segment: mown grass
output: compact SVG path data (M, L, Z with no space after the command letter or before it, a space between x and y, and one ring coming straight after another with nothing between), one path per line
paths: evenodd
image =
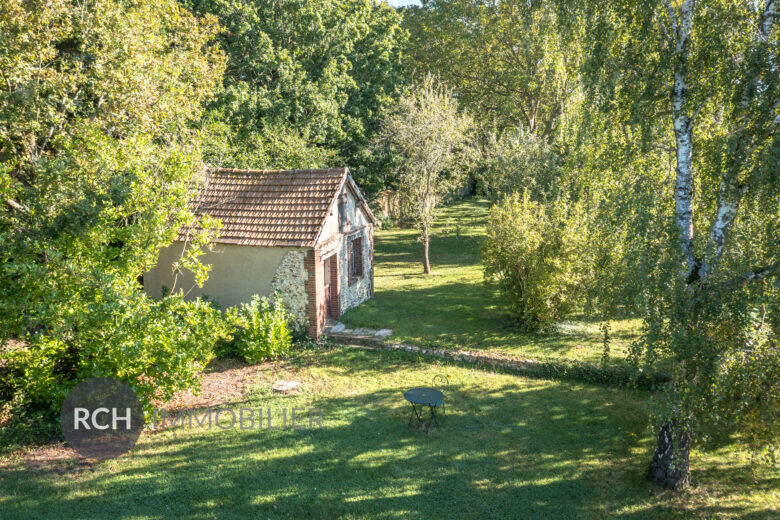
M443 208L435 224L430 249L432 275L422 275L421 248L415 229L378 230L375 240L375 298L345 313L340 320L352 327L393 328L393 334L390 339L422 345L479 350L535 358L565 358L596 363L601 360L603 349L603 335L598 321L583 319L568 320L559 324L553 333L530 333L522 331L506 311L501 297L496 290L485 286L479 250L484 238L489 203L483 200L467 199ZM633 319L610 320L611 336L610 355L614 363L625 359L630 344L637 339L641 321Z
M88 466L72 461L32 470L23 458L6 458L0 462L0 518L92 518L96 519L189 518L594 518L615 517L633 519L697 518L775 519L780 507L779 476L762 467L751 477L746 456L727 448L712 454L693 453L693 488L680 494L663 491L643 479L653 439L646 433L645 392L522 378L458 365L422 360L408 354L344 349L304 352L286 362L267 364L257 388L241 406L273 409L277 420L281 409L317 407L323 409L323 428L308 430L177 429L143 435L135 449L125 457ZM441 428L428 434L406 426L409 410L402 399L401 389L430 383L440 373L448 376L452 384L445 390L447 409ZM270 386L278 378L302 381L302 392L284 397L270 392Z

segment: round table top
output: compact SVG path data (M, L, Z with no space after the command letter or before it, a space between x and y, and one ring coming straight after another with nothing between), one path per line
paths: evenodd
M421 387L419 388L414 388L404 392L405 399L411 403L429 406L441 406L443 403L443 393L436 388Z

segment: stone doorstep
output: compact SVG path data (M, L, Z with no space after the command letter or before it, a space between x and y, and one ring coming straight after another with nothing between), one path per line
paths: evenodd
M336 333L326 332L324 336L336 343L346 345L355 344L367 346L381 347L383 343L382 339L377 337L374 335L358 335L347 333Z
M335 333L339 333L345 331L346 327L345 324L339 322L335 325L329 329L326 330L326 332Z
M378 330L367 328L357 328L351 333L358 336L372 336L376 335L377 331Z
M381 340L389 337L392 333L392 329L385 328L377 330L369 328L364 328L348 329L345 324L338 322L334 325L325 329L324 334L328 336L352 336L364 338L377 338Z

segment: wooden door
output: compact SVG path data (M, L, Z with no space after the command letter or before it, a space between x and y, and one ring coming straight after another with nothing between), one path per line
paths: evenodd
M339 313L337 279L338 274L337 267L337 255L333 255L324 260L324 300L326 307L327 318L337 319Z
M331 280L332 258L334 257L330 257L324 260L324 301L326 309L326 316L330 318L331 284Z

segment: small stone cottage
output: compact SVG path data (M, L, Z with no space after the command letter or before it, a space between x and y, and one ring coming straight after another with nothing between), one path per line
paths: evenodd
M310 170L243 170L218 168L210 170L205 187L192 205L196 212L220 219L222 226L212 251L206 253L202 261L212 265L208 280L201 289L196 286L192 277L179 275L175 285L194 297L205 295L225 308L249 301L254 294L271 295L278 290L298 325L306 327L312 337L318 338L328 318L336 319L346 310L373 296L373 231L377 222L347 168ZM179 240L161 251L158 265L143 276L145 290L152 296L160 296L164 287L173 288L175 264L185 246L186 233L180 233Z

